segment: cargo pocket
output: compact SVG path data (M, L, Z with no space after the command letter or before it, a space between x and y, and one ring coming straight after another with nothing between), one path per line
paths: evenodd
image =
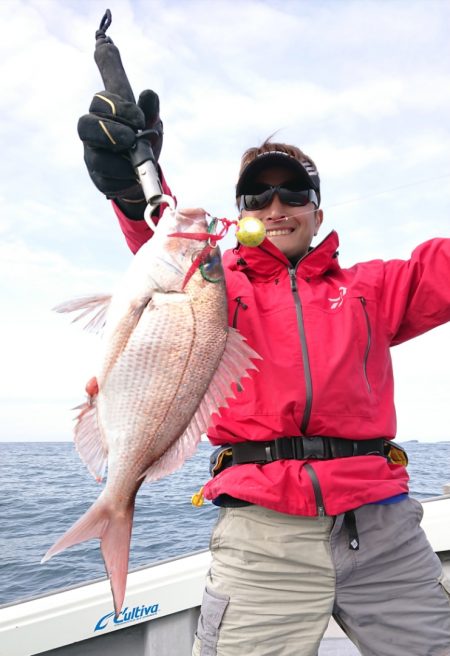
M200 656L216 656L217 652L217 645L219 637L219 631L222 620L230 599L229 595L222 595L216 592L212 592L207 587L204 592L201 609L196 638L196 642L194 646L194 653ZM198 653L198 642L200 642L200 650Z
M212 531L209 546L210 551L213 552L218 549L221 543L223 534L228 527L230 521L232 521L234 515L233 513L233 509L229 508L221 508L219 512L219 516L215 526Z
M418 524L420 524L423 518L424 513L423 504L421 503L416 499L412 497L409 497L411 504L414 508L416 513L417 519Z

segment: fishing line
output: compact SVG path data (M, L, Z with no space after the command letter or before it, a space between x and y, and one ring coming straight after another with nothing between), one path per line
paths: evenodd
M372 192L363 196L359 196L354 198L355 199L350 199L331 204L326 206L326 210L336 207L340 206L359 202L367 199L376 197L393 192L395 191L412 187L416 187L430 182L449 178L450 174L448 173L440 176L435 176L431 178L424 179L388 188L381 191Z
M336 207L357 203L367 199L377 197L403 189L415 187L434 181L450 178L450 174L449 173L437 176L399 185L378 191L372 192L368 194L350 199L329 204L321 208L323 211L327 211ZM311 208L307 209L303 209L291 215L281 217L278 219L270 219L271 223L284 222L292 218L296 218L312 212ZM262 217L262 220L266 220L270 217ZM250 214L245 214L245 216L254 216Z
M206 242L205 246L198 252L185 279L184 286L197 268L202 268L211 253L218 245L218 241L224 238L232 226L237 227L236 236L241 244L249 246L258 246L265 239L266 233L265 221L272 226L278 223L284 223L290 220L315 213L320 208L304 206L297 212L275 218L268 216L258 217L250 213L233 220L215 217L208 212L204 211L209 222L208 233L175 233L169 236L195 239ZM447 174L399 185L354 198L324 206L326 210L345 205L352 204L400 190L418 186L430 182L449 178L450 174Z

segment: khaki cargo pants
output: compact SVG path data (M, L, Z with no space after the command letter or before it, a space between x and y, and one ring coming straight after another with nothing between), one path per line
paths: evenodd
M448 581L443 579L441 563L432 550L419 524L422 517L421 504L412 498L394 504L364 506L354 511L360 544L359 550L349 549L349 528L343 516L318 518L301 517L277 513L257 506L222 509L211 539L212 564L208 575L192 656L315 656L331 614L364 656L450 656L450 602Z

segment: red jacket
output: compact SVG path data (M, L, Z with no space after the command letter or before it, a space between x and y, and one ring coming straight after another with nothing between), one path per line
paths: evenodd
M395 438L396 428L390 347L412 338L450 320L450 238L427 241L414 251L410 260L372 261L341 270L337 258L338 236L332 232L302 259L294 270L285 256L267 238L259 248L242 247L226 252L223 259L226 277L230 324L236 327L263 358L258 364L259 372L243 382L243 389L229 408L214 416L208 435L214 445L250 440L271 440L282 436L309 435L329 436L360 440L378 437ZM408 476L404 466L391 464L380 456L359 456L325 461L311 461L305 469L305 461L285 460L262 465L246 464L228 468L206 484L204 494L208 500L226 494L282 512L312 516L318 514L318 500L313 488L311 466L320 485L325 512L332 515L408 491ZM129 245L145 242L151 231L143 229L142 222L129 221L115 208Z

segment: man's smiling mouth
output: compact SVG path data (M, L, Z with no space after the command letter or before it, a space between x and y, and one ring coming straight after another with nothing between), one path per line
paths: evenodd
M268 237L273 236L280 236L289 235L293 232L293 228L279 228L277 229L267 229L266 233Z

